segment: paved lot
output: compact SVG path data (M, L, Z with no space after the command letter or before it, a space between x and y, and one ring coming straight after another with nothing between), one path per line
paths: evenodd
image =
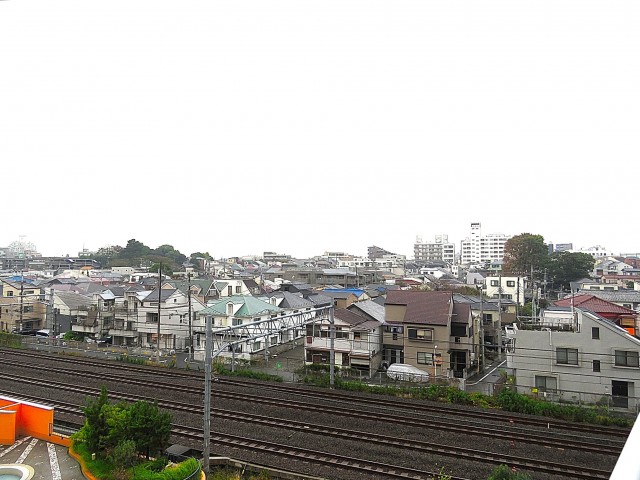
M25 437L17 440L15 444L11 446L0 446L0 465L5 464L22 464L31 466L35 471L33 480L84 480L79 464L76 460L69 456L67 448L30 437Z

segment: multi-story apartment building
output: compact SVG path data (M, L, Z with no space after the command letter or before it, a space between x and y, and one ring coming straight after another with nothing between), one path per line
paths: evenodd
M481 223L471 223L471 229L470 236L461 242L461 264L483 264L502 260L504 256L504 249L506 242L512 237L504 234L489 234L484 237L481 233Z
M386 255L394 255L394 253L388 251L380 247L376 246L372 246L368 247L368 258L373 261Z
M455 244L448 241L448 235L444 234L436 235L434 243L427 243L423 242L421 237L417 237L414 246L414 258L418 261L442 261L451 264L453 264L455 260Z

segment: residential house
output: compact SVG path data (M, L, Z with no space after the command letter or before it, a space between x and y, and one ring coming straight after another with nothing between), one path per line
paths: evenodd
M36 330L46 327L46 310L44 290L32 280L22 277L14 277L10 280L4 279L0 279L0 331L4 332Z
M638 314L633 310L610 302L598 297L594 294L578 294L553 302L553 306L564 307L569 307L587 309L603 317L612 321L617 325L625 329L632 335L640 336L640 326L638 323Z
M638 389L640 385L640 340L609 320L591 311L578 307L570 314L576 318L572 327L560 329L557 325L541 323L537 329L514 329L512 333L513 345L507 355L507 367L515 369L517 390L521 393L530 394L550 400L598 404L634 410L638 409Z
M333 321L335 328L335 336L333 341L336 365L359 369L367 372L367 376L372 376L378 368L382 360L382 322L359 315L349 310L336 308L333 315ZM305 359L308 364L315 363L321 363L328 364L330 360L331 342L331 320L324 316L316 322L307 325L305 349Z
M248 325L282 315L284 310L266 301L250 296L235 295L223 298L199 311L198 328L195 333L194 358L202 360L204 357L205 331L205 321L207 316L211 316L213 335L216 336L216 331L230 327L239 327L243 325ZM252 339L248 337L246 342L230 345L228 349L219 353L220 356L230 356L241 359L250 360L270 347L275 347L289 340L286 333L279 329L260 338ZM241 341L250 329L238 333L233 341Z
M138 292L140 302L137 308L137 319L138 345L145 347L159 347L166 350L182 350L188 348L189 337L193 335L194 329L193 318L191 324L192 331L189 333L189 305L187 295L179 289L171 288L154 289L149 294ZM196 318L198 313L206 306L196 298L192 298L191 303L192 316ZM158 320L160 324L160 337L158 340Z
M446 376L451 365L448 356L451 333L450 329L453 310L453 301L451 292L398 291L388 291L385 303L385 321L383 339L383 356L386 364L401 363L410 364L427 371L434 376Z
M628 270L634 268L630 265L625 263L614 258L603 258L595 262L594 268L592 274L593 277L598 278L602 277L606 275L622 275Z
M487 297L496 299L500 297L503 300L511 300L520 305L524 305L525 301L525 277L513 276L490 276L485 279L483 290L484 293Z
M582 291L576 292L579 294L583 293L592 295L606 301L634 311L640 314L640 291L636 290L631 290L617 289L610 291L605 290L601 291L597 290L595 291L590 289L587 291Z
M347 290L322 290L322 295L332 298L336 308L340 308L345 309L351 304L358 300L358 296L352 292Z
M53 315L51 318L52 323L46 326L54 332L65 333L72 330L72 325L77 317L77 313L82 308L89 309L92 303L91 297L70 291L50 289L46 289L47 296L52 299L53 311Z

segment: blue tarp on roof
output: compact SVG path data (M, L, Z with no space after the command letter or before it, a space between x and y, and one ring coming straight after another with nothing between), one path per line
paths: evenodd
M365 293L365 291L361 289L351 288L344 288L340 289L336 288L326 288L328 289L323 289L323 291L330 292L339 292L352 293L358 297L359 297Z

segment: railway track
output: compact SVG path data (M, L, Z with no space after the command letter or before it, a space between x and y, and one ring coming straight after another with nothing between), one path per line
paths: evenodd
M240 414L233 411L214 409L211 416L296 431L308 434L320 435L352 441L361 441L381 444L389 447L412 450L423 453L444 455L493 464L506 464L512 467L563 476L567 478L592 479L608 479L611 472L603 470L571 465L560 465L554 462L526 458L446 445L435 445L429 442L396 438L390 436L317 425L284 419L266 419L260 415ZM393 475L389 478L409 478L416 479L433 478L435 472L426 472L415 469L335 455L268 442L214 432L211 437L211 445L225 445L235 448L275 452L279 455L286 451L286 456L292 456L297 461L301 455L304 460L363 471L371 471L378 474ZM82 416L82 410L80 406L64 402L51 402L46 399L21 395L23 399L48 404L60 411L74 415ZM202 440L203 430L181 425L173 425L172 434L194 440ZM122 400L146 400L138 395L123 394L111 395ZM159 406L174 409L174 402L159 402ZM99 390L84 388L83 394L99 394ZM177 404L178 408L189 409L189 405Z
M528 432L519 430L518 437L513 441L531 443L547 447L577 450L594 453L618 456L625 442L609 440L605 443L596 441L588 442L583 438L563 435L559 438L553 438L545 433ZM475 435L487 438L505 439L506 430L500 431L491 426L474 425L470 424L456 425L449 420L435 418L427 419L408 418L385 414L376 414L376 421L407 425L413 427L418 426L429 429L436 429L468 435ZM245 402L310 411L333 415L349 415L353 418L371 419L371 414L355 412L351 408L333 406L329 407L312 405L308 403L281 399L268 399L263 396L246 394L240 399L233 393L217 391L212 394L213 398L226 398ZM5 378L33 385L42 386L78 393L83 393L83 387L70 385L59 382L44 381L38 378L6 374ZM108 380L135 386L147 386L147 382L104 373L94 373L84 372L83 377L90 377L104 381ZM201 394L202 392L191 387L156 382L155 387L170 391L192 394ZM202 407L192 404L181 404L164 400L160 402L165 408L202 413ZM41 367L44 372L76 374L71 369L66 372L59 368ZM136 396L123 394L118 395L136 401Z
M379 399L362 396L356 396L335 391L319 391L293 386L280 385L274 382L267 384L233 378L226 378L222 377L218 379L219 384L237 387L255 388L259 386L262 390L268 390L314 398L344 402L356 402L360 405L365 405L398 411L406 411L414 414L419 413L432 414L441 417L445 414L454 415L458 417L475 418L483 422L491 421L504 423L512 427L518 425L529 427L537 427L549 430L571 431L577 433L590 435L594 433L594 426L548 418L540 418L509 414L508 412L466 409L448 405L443 403L433 404L425 402L410 402L394 401L391 407L389 399ZM150 375L168 378L198 381L204 381L204 377L201 373L185 371L171 370L156 367L128 365L110 361L93 361L85 359L80 360L57 355L33 353L9 349L0 349L0 352L6 352L11 353L13 357L18 356L38 359L43 357L81 367L105 368L111 370L134 373L138 375L142 373ZM626 438L631 430L627 428L597 425L597 431L599 435L607 435ZM72 370L75 374L78 370Z
M559 421L550 428L545 418L530 423L519 422L530 418L498 412L477 411L443 404L384 397L380 399L299 385L221 377L215 385L212 397L212 425L218 426L216 435L238 434L249 441L267 442L275 438L295 437L289 443L304 437L304 445L325 453L328 446L339 454L348 451L365 459L397 458L404 468L426 466L427 478L433 465L447 467L448 472L484 479L495 465L503 463L533 474L533 479L608 478L628 432L618 428L602 429L598 426L577 424L578 429L564 429ZM52 398L79 400L78 395L98 395L100 385L106 385L110 396L129 401L157 399L160 408L176 411L174 418L181 424L200 425L203 412L202 405L189 402L195 396L202 400L204 376L200 373L109 361L0 349L0 376L9 382L0 385L9 396L22 396L26 392L41 389L39 403L48 403L41 398L50 398L58 412L64 412L63 403ZM253 462L247 449L240 449L238 454ZM338 478L369 478L345 475ZM86 383L94 387L93 392L87 391ZM145 393L146 397L128 392ZM546 445L542 450L533 445ZM51 382L58 376L61 382ZM86 380L85 385L73 385ZM232 410L219 407L230 405ZM75 416L81 415L77 406ZM32 376L36 371L41 377Z

